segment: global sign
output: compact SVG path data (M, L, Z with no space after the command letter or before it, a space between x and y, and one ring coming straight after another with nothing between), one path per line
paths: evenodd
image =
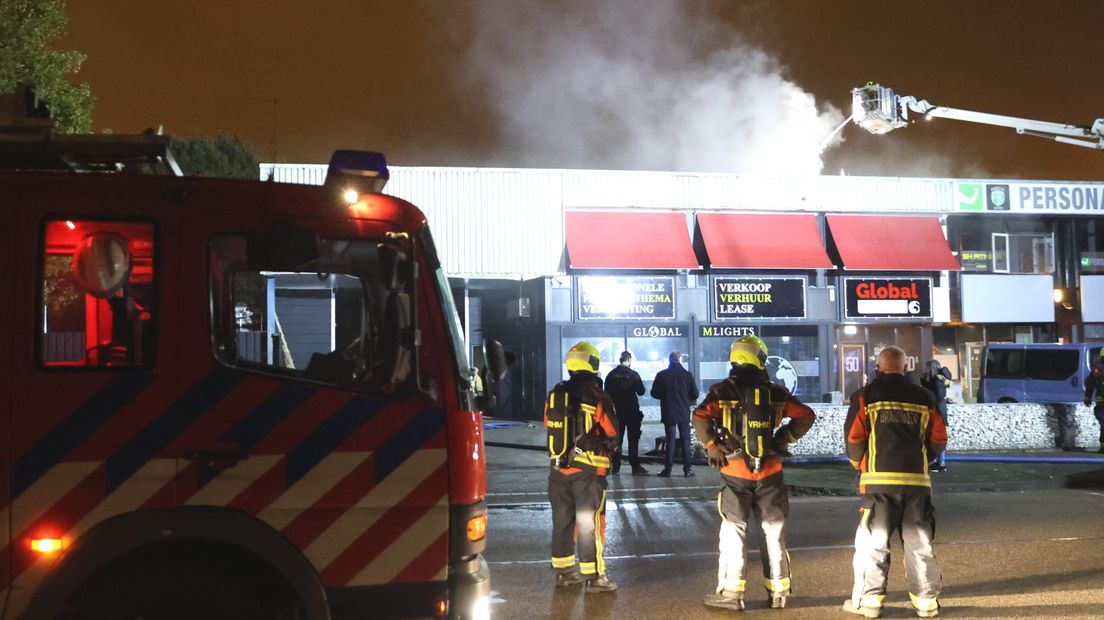
M682 337L685 335L681 326L669 326L651 325L645 326L633 327L630 331L631 337L649 337L653 338L662 337Z
M927 319L932 318L931 289L931 278L844 278L844 318L849 319L876 318Z
M713 278L713 300L714 318L720 320L746 318L762 319L767 318L806 318L805 292L806 280L802 277L717 277Z

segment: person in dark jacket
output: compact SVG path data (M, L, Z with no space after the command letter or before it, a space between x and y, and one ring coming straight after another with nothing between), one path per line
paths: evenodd
M941 365L939 361L934 359L928 361L925 374L920 379L921 385L933 393L936 398L936 405L946 425L948 421L947 414L947 389L951 382L950 371ZM931 472L943 472L947 470L945 462L946 451L944 449L932 463Z
M666 448L666 457L665 468L658 474L661 478L670 476L674 461L675 449L675 434L677 429L683 452L683 469L685 477L694 477L691 465L690 416L699 395L699 391L694 376L681 365L681 352L673 350L669 355L669 367L656 375L650 393L652 397L660 401L661 409L661 420L665 426Z
M854 582L851 598L844 601L844 611L872 618L880 617L887 587L890 564L890 540L900 535L905 553L906 576L913 608L919 617L933 617L939 614L938 598L942 587L942 576L933 549L935 523L928 466L930 457L936 457L945 447L947 439L946 429L932 393L909 382L905 376L905 352L891 345L880 352L877 367L884 375L852 395L844 430L846 453L853 467L860 472L861 518L855 537Z
M1085 382L1085 388L1084 405L1093 405L1093 412L1099 424L1099 444L1098 452L1104 453L1104 349L1101 349L1099 364L1093 367L1090 375Z
M622 448L625 437L627 436L629 449L628 459L633 475L647 475L647 470L640 465L638 453L643 415L640 409L638 397L645 394L645 389L640 375L631 368L632 354L625 350L620 356L618 366L607 374L605 381L605 390L613 400L615 408L621 427L621 433L617 440L617 448L611 467L611 474L619 474Z

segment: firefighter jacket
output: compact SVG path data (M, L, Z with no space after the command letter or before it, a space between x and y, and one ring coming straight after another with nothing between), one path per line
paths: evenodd
M930 493L931 487L928 464L942 453L947 443L946 426L931 392L908 381L903 374L885 373L852 395L845 425L846 451L852 466L860 471L860 493Z
M547 434L549 455L553 466L566 474L578 473L584 468L596 471L598 475L604 475L609 467L619 430L618 421L612 399L602 388L601 380L596 374L587 372L572 372L569 380L557 384L549 393L545 402L544 417Z
M749 407L768 408L768 431L774 431L769 446L764 446L764 455L760 461L759 471L753 471L747 459L730 457L720 471L724 475L749 481L757 481L782 471L782 461L778 451L787 445L795 442L807 432L816 419L815 413L791 394L785 387L771 383L765 370L747 365L735 366L727 379L712 386L702 403L695 409L693 418L694 426L700 440L707 446L722 440L730 450L743 452L741 446L747 445L744 429L749 427L745 414ZM759 403L748 402L741 404L741 398L753 387L761 387ZM757 447L749 446L752 452L758 452ZM784 418L789 418L789 422L781 424Z
M1085 382L1085 389L1084 404L1104 405L1104 367L1099 365L1094 367ZM1095 401L1093 399L1095 391Z

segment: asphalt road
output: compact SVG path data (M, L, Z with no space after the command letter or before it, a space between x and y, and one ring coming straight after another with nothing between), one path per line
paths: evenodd
M606 561L609 574L621 587L614 593L584 595L579 588L555 589L549 562L550 515L544 494L545 469L529 455L492 451L489 481L489 546L486 555L491 567L495 618L720 618L733 613L706 608L700 600L715 587L718 516L714 502L718 475L700 467L696 479L622 476L610 481ZM943 618L1104 618L1104 485L1098 484L1104 470L1098 466L951 463L951 472L935 481L937 520L936 552L944 575ZM839 608L851 589L851 544L859 513L851 475L846 466L788 467L787 480L803 495L793 496L787 528L795 590L786 610L769 610L762 589L749 588L747 613L782 618L853 618ZM899 545L895 546L885 618L915 617L909 606ZM758 580L758 554L752 552L749 585ZM1083 488L1063 488L1071 477Z

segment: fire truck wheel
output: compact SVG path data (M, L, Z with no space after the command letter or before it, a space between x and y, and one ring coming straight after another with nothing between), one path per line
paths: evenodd
M200 618L216 620L298 620L303 617L301 607L290 586L274 569L249 554L230 550L227 545L202 541L174 541L138 551L113 561L89 577L68 597L62 613L57 616L57 620L84 618L108 618L124 620L180 620Z

